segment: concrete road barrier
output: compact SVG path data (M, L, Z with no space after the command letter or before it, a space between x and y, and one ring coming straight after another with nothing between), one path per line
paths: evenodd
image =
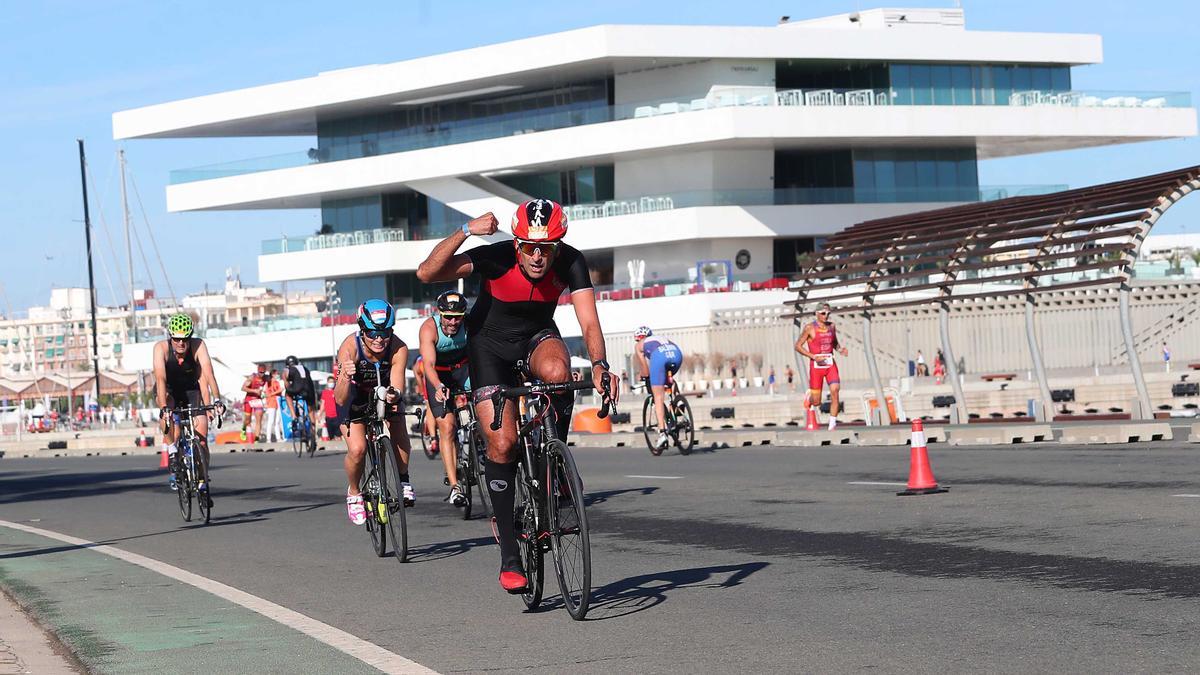
M910 427L906 424L897 424L884 427L860 427L856 429L856 443L860 446L901 446L910 444L912 432ZM942 442L946 441L946 431L940 427L933 426L924 428L927 444Z
M1172 428L1165 422L1149 422L1147 423L1101 424L1081 424L1064 426L1060 440L1061 444L1118 444L1153 441L1173 440Z
M1200 443L1200 422L1196 422L1191 425L1190 429L1189 442L1194 443Z
M744 429L697 431L696 440L699 447L715 448L730 447L741 447L773 444L778 436L778 432L772 429L766 429Z
M645 445L645 439L643 433L624 432L602 433L591 433L573 432L569 438L569 445L583 447L629 447L635 445Z
M1055 437L1049 424L1026 424L1020 425L998 424L977 424L951 428L948 433L948 444L953 445L993 445L1053 441Z
M856 434L853 430L841 429L830 431L823 429L815 431L800 431L780 432L774 444L787 447L816 447L838 445L849 445L854 443L856 439Z

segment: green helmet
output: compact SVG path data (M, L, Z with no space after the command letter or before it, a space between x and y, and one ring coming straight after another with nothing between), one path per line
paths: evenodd
M171 316L167 324L167 330L171 338L191 338L194 332L194 325L191 317L183 313L178 313Z

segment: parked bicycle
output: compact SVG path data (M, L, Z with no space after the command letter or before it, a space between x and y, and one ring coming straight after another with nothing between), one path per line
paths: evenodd
M666 420L666 433L681 455L689 455L695 443L694 418L689 404L685 396L679 392L674 378L669 376L664 389L664 397ZM653 394L645 383L641 383L647 393L643 406L642 427L648 448L653 455L660 456L664 449L656 447L660 428L656 418Z
M589 529L585 510L583 485L571 452L563 439L557 438L555 422L550 403L549 395L592 389L592 382L549 384L535 381L523 387L502 387L491 396L496 416L490 427L499 431L506 399L515 399L519 406L518 443L521 451L518 461L517 489L514 510L515 526L528 585L522 598L527 608L534 609L541 603L544 581L543 555L548 551L552 553L556 575L566 609L574 620L582 620L589 608L591 587L591 564ZM609 411L607 382L600 417L606 417Z
M199 442L199 438L194 428L192 418L219 409L224 406L210 405L181 407L174 409L172 414L180 429L180 433L176 443L177 452L174 469L176 491L182 516L185 522L192 521L192 503L194 499L205 524L210 522L212 504L209 481L208 464ZM217 428L221 426L221 415L215 417Z
M374 391L375 406L369 409L368 416L365 420L366 446L364 471L359 485L367 515L365 526L371 538L377 556L384 557L388 549L388 540L390 535L392 549L398 562L408 562L408 537L405 511L407 506L403 499L398 456L391 438L388 425L384 422L386 414L388 387L379 386Z
M486 518L493 514L483 468L484 448L484 440L480 432L471 401L471 390L450 392L446 408L448 414L454 414L456 422L455 438L457 462L457 476L468 503L463 507L463 520L470 519L476 499L482 510L482 515ZM454 405L451 409L452 402L460 399L465 396L466 402L461 406Z

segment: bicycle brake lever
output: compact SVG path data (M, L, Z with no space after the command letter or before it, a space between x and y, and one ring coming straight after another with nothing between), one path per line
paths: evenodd
M605 376L602 381L602 405L597 414L597 418L602 419L608 417L610 411L611 395L609 372L605 371Z

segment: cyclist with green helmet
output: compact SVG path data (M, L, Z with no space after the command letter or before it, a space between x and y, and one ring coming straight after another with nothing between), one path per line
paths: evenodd
M179 424L168 423L174 409L183 406L197 407L201 405L220 404L220 395L207 347L201 339L194 336L194 323L187 314L178 313L171 316L167 325L168 339L155 344L153 354L157 404L160 408L165 443L171 462L171 486L174 490L174 476L176 457L175 441L179 433ZM193 417L193 423L204 459L203 466L208 467L209 453L207 443L208 415ZM208 482L208 476L204 475L199 487L204 491Z

